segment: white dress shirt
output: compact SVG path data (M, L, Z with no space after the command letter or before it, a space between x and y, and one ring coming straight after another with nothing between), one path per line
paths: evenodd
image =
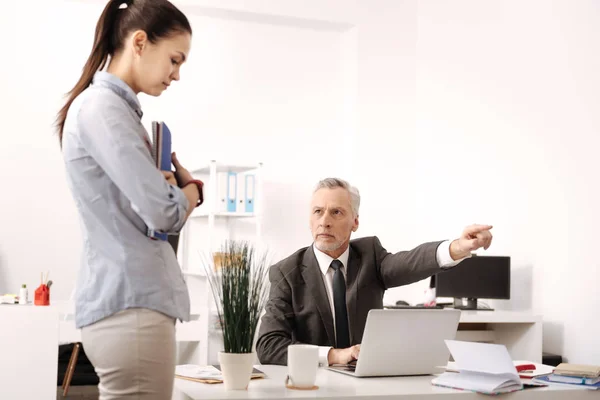
M328 297L333 318L335 322L335 312L333 296L333 288L332 283L334 271L330 266L334 259L321 251L313 244L313 249L322 273L323 279ZM447 268L455 266L467 257L454 261L450 255L450 241L444 241L437 247L436 257L438 264L442 268ZM328 346L319 346L319 361L321 365L328 365L328 353L332 347ZM342 255L337 259L344 265L340 268L346 280L346 266L348 265L349 251L349 246ZM334 323L334 334L336 329Z

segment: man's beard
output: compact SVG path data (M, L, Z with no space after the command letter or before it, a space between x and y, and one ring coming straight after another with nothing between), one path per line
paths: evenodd
M341 242L329 243L324 243L317 241L316 244L317 249L324 252L327 251L334 251L340 248L342 244Z

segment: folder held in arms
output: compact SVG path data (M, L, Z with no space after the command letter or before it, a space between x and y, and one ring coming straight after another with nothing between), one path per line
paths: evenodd
M152 121L152 156L158 169L162 171L171 171L171 133L167 125L164 122ZM169 240L176 253L177 251L178 235L167 235L169 234L148 229L147 236L153 239L164 240L164 241Z

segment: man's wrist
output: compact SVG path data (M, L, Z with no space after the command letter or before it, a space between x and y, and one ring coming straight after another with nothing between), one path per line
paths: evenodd
M330 365L338 363L337 360L337 353L336 349L332 348L331 348L328 353L327 358L328 364Z
M451 257L454 261L462 259L469 256L470 255L470 251L461 249L459 244L459 240L455 238L450 244L450 255Z
M325 367L329 365L329 360L328 358L330 350L331 352L332 347L328 346L319 346L318 352L319 354L319 363L321 366L325 366Z

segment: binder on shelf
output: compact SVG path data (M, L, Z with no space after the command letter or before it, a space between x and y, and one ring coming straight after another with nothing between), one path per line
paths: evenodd
M245 197L244 197L246 181L245 179L245 175L241 173L237 173L237 187L236 210L237 213L245 213Z
M217 204L215 208L215 212L226 212L228 208L228 172L218 172L217 175L216 190L217 188Z
M255 199L254 201L255 195L255 174L247 174L245 177L245 193L244 197L245 209L244 211L248 213L253 213L254 211Z
M227 212L236 212L237 204L236 205L237 194L236 196L237 188L237 174L234 172L228 171L227 182Z

